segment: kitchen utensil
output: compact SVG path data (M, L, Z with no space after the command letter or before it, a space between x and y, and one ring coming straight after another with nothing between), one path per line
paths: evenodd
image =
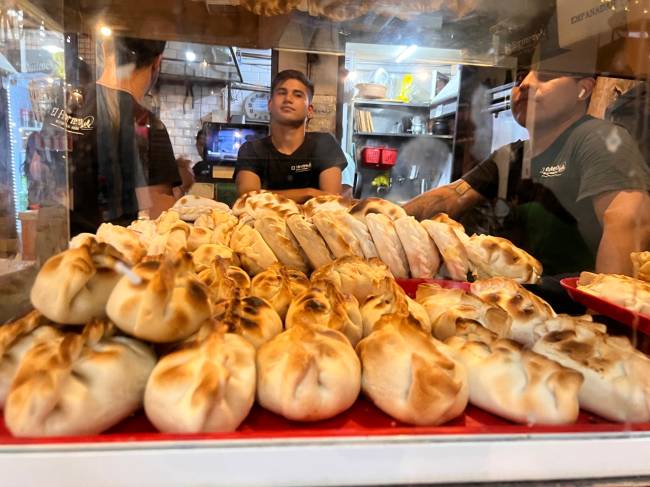
M376 83L361 83L354 86L358 91L358 97L368 99L378 99L385 98L387 91L387 87L384 85Z
M447 121L440 119L439 120L435 120L433 123L432 129L432 133L438 135L448 135L449 133L449 125Z
M418 134L416 135L424 134L426 129L424 128L426 127L424 118L418 115L417 115L412 118L411 129L412 134Z

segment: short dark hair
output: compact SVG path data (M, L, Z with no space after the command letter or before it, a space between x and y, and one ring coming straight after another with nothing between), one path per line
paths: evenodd
M294 79L300 82L307 87L308 100L312 101L314 94L314 86L312 82L307 78L305 74L301 72L296 70L288 69L280 72L275 76L271 84L271 96L274 93L276 88L281 84L286 81L290 79Z
M198 142L200 137L202 136L204 132L203 129L201 129L197 132L195 140Z
M157 57L163 53L166 45L166 41L151 40L127 37L115 37L115 49L116 61L118 66L134 63L136 69L151 65Z

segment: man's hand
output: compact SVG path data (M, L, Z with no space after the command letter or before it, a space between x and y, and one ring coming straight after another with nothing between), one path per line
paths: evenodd
M329 194L329 193L312 188L303 188L299 189L275 190L272 192L293 200L297 203L301 204L310 199L317 196Z
M194 175L191 168L191 161L187 158L181 156L176 159L176 161L180 177L181 177L181 188L183 193L187 193L193 185L195 181Z
M404 210L410 215L415 217L418 221L430 218L441 212L447 213L453 218L457 217L465 211L482 200L482 196L461 179L450 184L430 190L412 199L403 206Z
M167 210L173 206L177 199L174 197L171 185L167 184L161 184L146 187L136 188L136 194L140 211L146 211L151 219L157 218L162 212Z
M596 272L632 275L632 265L630 259L631 252L647 249L650 244L650 195L644 191L611 191L597 196L593 198L594 209L599 220L603 226L603 234L599 246L596 261Z

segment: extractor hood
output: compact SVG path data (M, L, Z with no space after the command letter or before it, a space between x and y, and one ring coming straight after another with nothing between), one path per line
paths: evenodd
M231 47L184 42L168 42L165 49L161 66L161 81L190 82L194 84L218 85L233 82L243 82L238 62Z

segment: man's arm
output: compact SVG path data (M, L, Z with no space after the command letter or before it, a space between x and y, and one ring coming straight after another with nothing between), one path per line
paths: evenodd
M341 194L342 190L341 179L341 169L338 167L331 167L319 173L319 189L311 188L306 188L282 190L276 190L275 193L282 195L299 203L303 203L313 197L331 194Z
M321 172L319 176L319 189L323 192L338 195L342 192L342 187L341 182L342 172L340 167L335 166L326 169Z
M238 196L250 191L257 190L261 189L261 181L259 177L255 172L247 170L241 170L237 173L236 180L236 188Z
M404 210L410 215L419 220L430 218L438 213L445 212L454 219L483 200L483 196L475 190L463 179L459 179L453 183L430 190L412 199L403 206Z
M293 200L297 203L301 204L310 199L317 196L330 194L313 188L301 188L299 189L277 190L273 190L274 193L281 195L285 197Z
M172 207L176 201L176 199L173 194L172 186L169 184L160 184L135 189L138 200L140 210L148 210L149 216L151 219L155 219L164 211Z
M650 244L650 196L646 191L612 191L601 194L592 199L596 214L603 227L603 234L599 246L596 261L596 272L632 275L632 265L630 259L631 252L647 249Z

